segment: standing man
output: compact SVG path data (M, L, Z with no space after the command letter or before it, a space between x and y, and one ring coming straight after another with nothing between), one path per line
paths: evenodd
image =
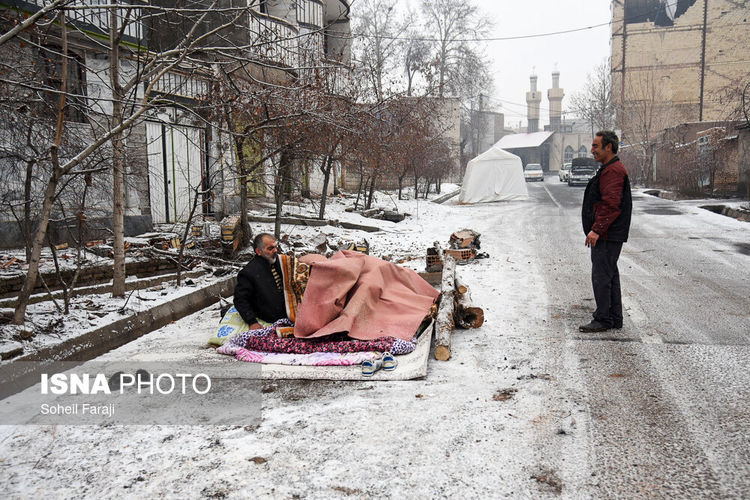
M591 152L594 158L601 166L597 173L589 182L585 190L582 207L582 222L586 246L591 248L592 282L596 305L592 322L579 327L580 332L598 332L622 328L623 320L620 281L617 263L623 244L628 238L632 207L630 184L626 169L617 156L619 140L613 131L601 131L596 133L592 145Z
M239 272L234 295L234 305L241 316L251 329L263 328L258 322L259 317L268 323L272 323L287 316L282 278L282 273L278 255L278 247L275 238L267 233L262 233L253 238L256 256Z

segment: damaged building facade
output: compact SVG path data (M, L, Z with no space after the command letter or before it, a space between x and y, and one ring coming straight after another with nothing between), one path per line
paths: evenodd
M637 174L643 182L678 186L675 171L664 163L669 151L693 151L695 163L704 163L703 173L685 182L705 190L746 193L750 174L749 158L743 153L739 144L747 132L748 90L750 83L746 54L750 48L750 4L731 0L614 0L612 4L611 65L613 103L617 111L617 120L625 145L623 152L639 170ZM710 182L705 160L707 151L720 151L729 163L721 167L721 182Z

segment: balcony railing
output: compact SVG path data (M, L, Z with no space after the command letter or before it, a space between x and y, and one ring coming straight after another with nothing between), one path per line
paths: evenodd
M168 72L157 81L154 84L153 90L168 95L185 97L193 99L205 96L208 92L208 84L206 80L183 74L174 72Z
M296 67L299 61L298 36L298 28L280 19L250 10L249 29L254 53L264 59L290 67Z
M67 21L84 30L93 28L93 30L105 35L109 35L110 21L110 8L103 7L115 3L111 0L75 0L65 5ZM120 1L124 6L117 9L118 22L120 27L127 22L124 34L127 41L138 41L142 39L143 31L141 20L143 13L137 2L132 2L133 7L128 8L128 2ZM22 2L14 2L24 8L23 4L32 9L37 10L46 4L46 0L26 0Z
M318 0L297 0L297 23L313 26L320 28L323 27L323 4Z

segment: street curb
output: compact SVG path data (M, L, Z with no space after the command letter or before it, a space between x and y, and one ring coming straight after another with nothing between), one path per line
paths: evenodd
M41 374L57 362L85 362L121 346L157 329L218 302L220 297L227 297L233 294L236 281L236 275L147 310L131 314L111 323L51 346L42 348L35 352L20 356L0 366L0 400L38 383Z

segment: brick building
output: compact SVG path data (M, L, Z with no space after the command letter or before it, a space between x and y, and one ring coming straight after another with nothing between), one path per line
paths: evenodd
M611 46L612 95L618 111L619 128L625 132L636 126L628 123L634 107L639 101L650 100L654 102L653 115L659 115L665 127L681 123L722 120L727 119L741 102L736 91L749 81L750 17L750 2L727 0L613 0L612 5L613 20Z
M691 191L743 191L747 183L747 156L741 153L743 137L734 121L741 112L743 90L747 93L750 77L748 54L750 50L750 2L729 0L613 0L612 6L611 72L612 78L612 99L617 111L617 126L621 131L625 154L629 154L636 179L640 182L660 184Z

